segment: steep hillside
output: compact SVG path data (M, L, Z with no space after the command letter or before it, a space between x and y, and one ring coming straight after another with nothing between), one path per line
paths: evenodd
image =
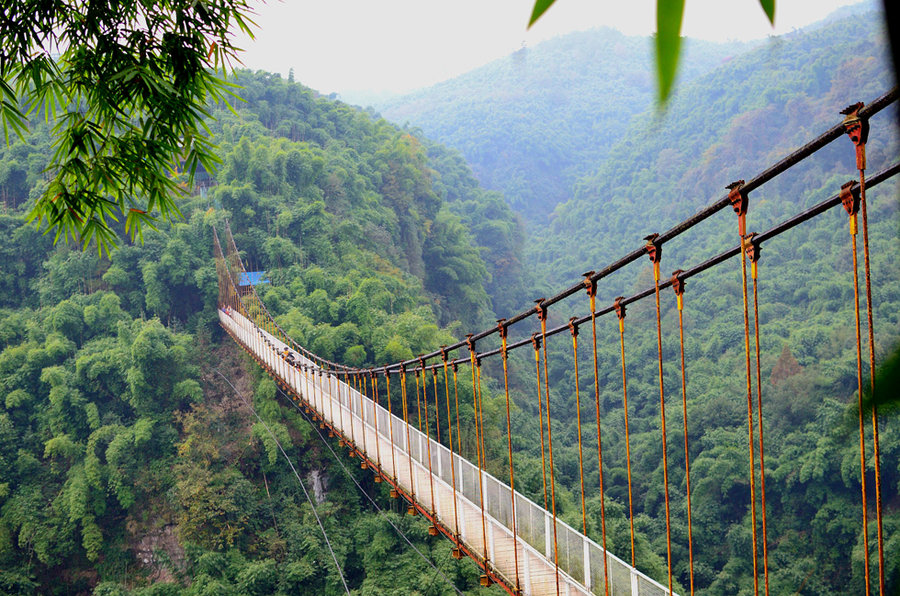
M213 106L215 131L223 162L217 174L202 173L180 206L185 220L145 233L143 245L124 240L109 260L75 246L56 245L25 222L25 214L45 181L42 171L51 149L46 125L37 126L26 138L0 150L0 193L4 208L0 221L0 471L0 594L203 594L344 593L309 504L270 435L219 374L231 379L287 449L307 486L316 486L317 505L349 586L364 593L383 590L440 592L452 589L373 508L336 463L308 424L277 397L275 385L219 330L215 313L218 290L212 251L212 227L229 218L248 267L266 270L272 283L260 287L271 310L294 337L326 357L362 365L397 360L454 340L457 329L481 325L493 317L484 285L490 275L477 243L447 203L470 201L481 193L461 163L433 165L429 154L442 152L385 122L267 74L243 72L244 98L234 112ZM419 550L431 554L451 583L464 590L478 584L474 564L452 560L443 542L428 537L425 525L387 513ZM391 501L366 473L356 472L358 482L390 508ZM493 212L497 226L515 225L509 213Z
M880 14L871 13L837 20L819 28L782 37L734 59L681 88L662 118L652 111L637 117L601 166L578 182L575 197L556 208L547 231L527 245L527 256L548 288L556 289L643 246L643 237L669 228L726 194L727 183L750 177L841 121L840 109L857 101L871 101L894 86ZM855 426L856 362L850 246L846 213L837 208L764 246L760 267L761 386L764 411L772 593L863 593L859 450ZM740 265L735 258L687 282L684 316L693 493L696 584L700 594L749 594L753 583L750 550L750 491L746 476L747 428ZM640 510L653 553L665 556L655 311L652 297L629 310L626 339L631 425L631 451ZM760 232L838 192L842 183L857 177L852 143L844 137L750 195L749 231ZM900 267L891 255L897 239L898 185L893 181L869 192L877 360L881 362L900 338ZM615 319L603 321L600 352L601 400L605 414L603 449L615 454L606 472L613 503L626 503L621 363ZM663 247L662 274L686 268L738 243L736 219L730 208ZM681 425L678 317L670 289L662 295L662 325L667 409ZM872 119L867 170L872 173L900 159L896 106ZM649 260L642 258L600 284L598 301L602 306L653 285ZM669 469L675 532L676 581L687 587L683 456L678 455L680 470ZM551 355L551 377L560 380L560 426L574 418L575 398L571 347L562 339ZM894 460L899 447L897 418L883 420L882 462ZM562 473L568 486L578 486L577 452L571 446ZM900 477L892 470L882 489L889 496L900 491ZM897 527L898 511L895 503L888 508L886 526ZM628 555L627 534L618 533L617 555ZM900 579L894 562L887 568L893 590ZM897 560L897 545L892 545L886 560ZM668 454L679 453L680 432ZM582 380L582 393L593 388Z
M545 242L534 252L557 282L579 274L586 261L610 261L621 253L622 238L641 238L648 233L663 230L723 195L727 184L739 178L748 178L841 119L839 110L853 102L874 99L894 86L880 13L872 12L843 19L820 28L773 39L769 44L734 59L693 83L684 84L662 118L652 111L638 117L601 166L577 182L575 196L556 210ZM751 221L760 228L809 201L820 192L834 191L832 176L847 173L846 149L836 143L796 170L754 193L756 205L767 198L770 209L752 209ZM868 168L873 171L885 165L896 153L895 135L887 134L873 140ZM890 126L890 118L882 118L880 126Z

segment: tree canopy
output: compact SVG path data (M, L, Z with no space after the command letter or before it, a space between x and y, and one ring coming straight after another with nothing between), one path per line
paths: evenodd
M67 0L27 0L6 4L0 23L0 116L7 142L11 131L22 135L32 119L41 116L53 124L54 154L47 168L49 176L29 216L59 237L87 242L94 238L100 252L116 245L110 222L124 216L126 229L133 237L158 217L168 220L179 213L173 198L184 192L171 174L186 170L189 182L198 169L211 169L218 160L203 121L209 101L226 99L229 87L221 78L239 50L233 45L233 29L251 34L250 8L245 0L165 0L158 2L135 2L128 0L84 3Z

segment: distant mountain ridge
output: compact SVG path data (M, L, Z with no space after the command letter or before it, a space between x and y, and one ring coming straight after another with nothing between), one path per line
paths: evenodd
M374 105L387 119L421 129L425 135L461 151L484 187L503 192L510 205L524 215L528 223L541 220L560 202L570 198L573 181L590 171L608 155L611 145L626 132L633 116L653 106L655 87L649 37L629 37L608 27L565 35L517 52L461 76L423 90ZM746 51L752 43L717 43L687 40L680 76L682 84L706 73L730 57Z
M857 101L871 101L894 86L881 16L878 12L857 13L785 36L773 38L769 44L738 56L708 74L681 86L662 119L650 111L636 118L630 131L614 146L608 159L577 183L573 198L557 207L542 246L535 250L558 280L579 274L584 262L606 261L620 255L623 237L639 240L655 226L665 229L725 193L724 186L734 179L749 178L840 120L839 109ZM783 208L764 216L756 208L754 216L771 222L785 212L786 205L800 203L839 171L845 171L842 147L832 145L808 163L754 194L778 199ZM896 138L884 145L886 138L874 139L869 151L871 168L882 167L888 157L896 154Z

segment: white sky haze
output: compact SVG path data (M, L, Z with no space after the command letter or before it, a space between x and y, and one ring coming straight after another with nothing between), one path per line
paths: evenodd
M457 76L519 49L568 32L607 25L629 35L649 35L655 31L655 0L558 0L531 30L525 30L534 0L289 0L273 0L256 6L256 40L240 39L238 44L245 49L244 66L286 74L293 67L296 80L323 93L357 91L399 93L427 86ZM858 0L777 0L774 30L756 0L687 0L682 35L716 41L755 39L785 33L822 19L841 5L855 4Z

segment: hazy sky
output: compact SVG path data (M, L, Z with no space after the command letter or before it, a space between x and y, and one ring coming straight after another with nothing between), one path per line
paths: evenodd
M655 32L655 0L558 0L529 32L525 29L534 0L290 0L272 0L258 6L255 20L259 26L255 40L240 39L239 45L245 49L244 66L287 74L292 67L297 81L325 93L354 91L399 92L427 86L460 74L508 54L525 45L532 46L540 41L572 31L607 25L630 35L647 35ZM746 40L788 32L823 18L840 5L855 4L858 0L776 0L776 28L769 24L757 0L687 0L682 35L710 40Z

